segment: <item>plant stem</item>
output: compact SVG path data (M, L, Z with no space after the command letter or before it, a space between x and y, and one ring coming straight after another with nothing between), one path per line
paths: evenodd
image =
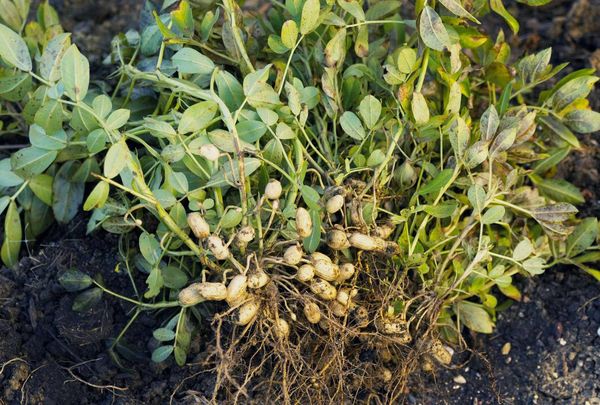
M416 92L421 92L426 74L428 66L430 54L430 49L426 48L423 55L423 60L421 65L421 69L419 75L418 81L416 86L415 89Z
M179 301L171 301L155 303L147 303L135 300L119 294L113 291L108 289L93 279L93 283L104 292L108 294L141 307L151 309L156 309L174 307L180 306Z

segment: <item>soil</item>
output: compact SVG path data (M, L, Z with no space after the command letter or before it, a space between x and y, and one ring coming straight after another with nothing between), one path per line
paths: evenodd
M85 235L85 217L79 217L69 226L54 226L41 243L30 247L31 254L22 260L16 271L0 269L0 404L125 404L202 403L212 391L215 375L197 365L209 351L210 335L200 337L193 344L195 356L185 368L169 363L158 365L148 360L154 344L150 337L157 321L142 313L125 335L128 351L121 351L119 367L107 348L131 318L131 306L105 294L100 306L84 314L70 310L76 294L65 292L56 279L67 269L74 267L93 276L100 274L111 288L126 295L134 293L125 269L116 269L118 237L103 233ZM500 314L494 335L467 335L471 350L458 354L452 368L421 376L406 397L406 403L423 404L600 404L600 285L572 268L550 269L536 280L523 280L520 286L524 299ZM554 61L573 61L572 68L591 66L600 67L600 0L555 0L551 5L535 9L514 5L522 25L522 35L511 38L514 53L529 52L552 45ZM90 57L92 64L99 65L113 35L136 24L142 1L134 0L103 1L85 0L59 0L51 2L59 9L66 29L75 33L74 40ZM585 146L559 168L560 173L583 189L590 202L584 209L586 215L600 215L598 176L600 168L598 137L589 136L582 139ZM596 90L591 101L597 110L600 106L600 91ZM166 312L158 316L167 320L171 314ZM492 19L492 28L502 23Z

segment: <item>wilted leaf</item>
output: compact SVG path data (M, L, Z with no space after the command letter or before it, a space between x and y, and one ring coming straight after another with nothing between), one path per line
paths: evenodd
M102 289L95 287L82 292L75 298L72 305L72 309L77 312L85 312L89 310L93 307L100 302L102 295Z
M466 301L460 301L454 304L454 309L457 314L458 319L466 326L473 331L483 333L492 333L494 325L487 311L479 305Z
M79 291L85 289L93 284L92 278L86 274L73 268L72 268L62 273L58 280L62 287L71 292Z

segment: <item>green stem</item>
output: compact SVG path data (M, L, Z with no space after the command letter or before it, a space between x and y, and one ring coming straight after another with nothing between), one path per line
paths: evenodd
M279 89L278 90L278 94L282 94L281 93L286 82L286 78L292 58L297 48L301 42L304 38L304 34L300 36L300 37L293 48L291 49L285 68L283 72L282 78Z
M135 300L119 294L113 291L108 289L99 283L95 281L92 282L104 292L120 299L141 307L151 309L156 309L174 307L180 306L179 301L171 301L155 303L147 303Z
M430 54L430 49L426 48L423 55L423 60L421 65L421 69L419 75L418 81L416 86L415 89L416 92L421 92L426 74L428 66Z

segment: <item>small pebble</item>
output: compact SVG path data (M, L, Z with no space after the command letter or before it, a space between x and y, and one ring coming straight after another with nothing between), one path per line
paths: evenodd
M567 342L564 338L560 338L558 341L561 346L565 346L567 343Z
M512 343L508 342L504 344L501 350L502 355L506 356L507 355L510 353L511 349L511 344Z
M458 384L466 384L467 382L465 378L461 375L458 375L453 378L453 381Z

